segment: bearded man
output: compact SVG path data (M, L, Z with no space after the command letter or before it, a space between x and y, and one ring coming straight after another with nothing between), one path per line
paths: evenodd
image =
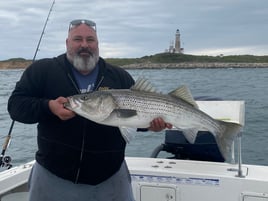
M67 102L67 97L79 93L89 92L93 90L110 89L127 89L133 85L134 81L130 74L121 68L108 64L103 58L99 57L98 41L95 22L89 20L81 19L72 21L69 25L68 34L66 41L67 52L54 58L47 58L36 61L27 68L18 82L8 101L8 110L12 119L24 123L37 123L37 135L38 149L35 156L36 162L32 170L29 180L29 201L72 201L76 200L83 201L105 201L109 200L124 201L133 201L130 177L126 163L124 159L126 143L120 132L119 128L101 125L86 119L65 108L63 104ZM170 126L157 117L151 124L148 130L159 131Z

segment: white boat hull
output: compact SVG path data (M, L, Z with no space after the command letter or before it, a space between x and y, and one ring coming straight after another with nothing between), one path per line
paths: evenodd
M153 158L143 158L127 157L126 160L131 174L132 180L133 191L136 201L192 201L197 200L216 201L268 201L268 166L242 165L242 171L243 177L238 177L238 169L237 165L225 163L206 162ZM15 192L27 191L27 180L32 166L34 162L29 163L0 172L0 197Z
M165 200L174 201L191 201L198 200L215 201L268 201L268 167L264 166L244 165L242 167L242 171L243 177L238 177L238 169L237 165L222 163L208 162L192 161L178 160L143 158L127 158L127 162L132 176L133 189L136 201L161 201Z

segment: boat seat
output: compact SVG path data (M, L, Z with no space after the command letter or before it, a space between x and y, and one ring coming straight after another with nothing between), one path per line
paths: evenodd
M166 130L165 135L165 142L154 149L151 155L152 158L157 158L158 154L162 151L172 154L174 156L168 158L176 159L191 160L207 161L220 162L224 162L224 159L219 150L216 142L214 136L210 132L204 131L199 131L194 144L189 143L182 132L178 130Z
M175 159L183 159L194 160L207 161L220 162L224 162L224 158L222 156L219 150L216 142L214 137L210 132L204 131L199 131L198 133L194 144L190 144L184 136L185 135L181 132L183 131L175 130L167 130L165 134L165 141L163 145L162 151L165 151L173 154Z
M1 200L2 201L28 201L29 197L29 192L18 192L14 193L8 194L2 197Z

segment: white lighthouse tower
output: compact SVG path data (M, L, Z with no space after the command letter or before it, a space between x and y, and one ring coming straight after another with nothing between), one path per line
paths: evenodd
M175 53L182 53L181 43L180 38L180 33L179 29L176 30L175 39Z

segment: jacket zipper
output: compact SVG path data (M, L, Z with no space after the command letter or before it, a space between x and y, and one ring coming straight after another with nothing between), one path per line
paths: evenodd
M79 166L77 170L76 176L75 183L78 183L79 177L80 175L81 165L83 157L85 142L86 126L86 121L83 121L83 131L81 149L79 162Z
M80 156L79 162L79 166L76 173L76 177L74 182L77 183L78 183L79 177L80 175L81 165L83 157L85 142L86 126L86 121L87 120L83 121L83 131L82 140ZM72 79L72 77L68 72L68 76L71 81L71 82L75 88L78 93L81 94L81 93L78 87L77 86L76 82ZM98 89L100 86L104 78L104 76L102 76L100 80L96 86L94 90L94 91L98 90Z

